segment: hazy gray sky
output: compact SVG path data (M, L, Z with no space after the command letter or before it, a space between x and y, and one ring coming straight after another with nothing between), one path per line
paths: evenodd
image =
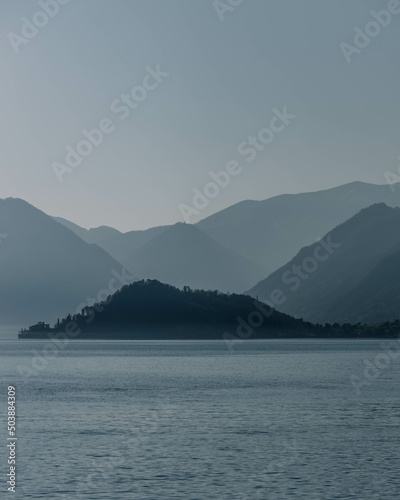
M229 160L237 160L243 171L201 212L201 218L244 199L264 199L278 194L323 189L355 180L384 184L384 171L397 169L399 149L400 14L392 16L391 22L347 63L339 43L354 43L355 29L373 21L370 11L386 8L390 1L356 0L244 0L220 21L212 0L71 0L15 53L8 34L22 35L23 16L30 20L42 9L36 0L0 0L0 52L2 71L0 82L0 134L1 140L0 197L21 197L52 215L60 215L86 227L108 224L123 230L144 228L182 220L179 203L191 204L194 188L202 189L210 180L208 172L223 170ZM51 166L54 161L65 163L66 146L74 147L83 139L82 130L97 128L101 119L110 118L114 129L73 172L64 175L60 184ZM237 152L238 145L270 123L274 109L283 110L298 116L250 163ZM149 66L170 74L124 119L111 109L111 104L143 81Z

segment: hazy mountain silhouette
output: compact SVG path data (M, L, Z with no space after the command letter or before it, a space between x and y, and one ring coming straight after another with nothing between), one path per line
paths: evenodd
M352 183L322 191L289 195L281 195L262 201L243 201L198 222L197 227L220 243L243 256L264 266L271 273L290 260L300 249L321 237L333 228L347 220L361 210L375 203L383 202L390 206L400 206L400 184L395 186L394 192L386 185L373 185L360 182Z
M260 300L269 300L272 291L278 289L282 290L286 298L285 302L276 306L280 311L315 322L370 322L389 321L400 318L400 208L390 208L383 204L376 204L363 210L346 222L338 226L322 239L328 247L328 252L320 242L304 248L287 264L256 285L249 293L253 296L258 296Z
M95 298L100 290L106 288L112 276L112 270L121 271L121 265L98 246L87 244L69 230L41 211L21 199L8 198L0 201L0 233L7 236L0 239L0 324L14 324L32 322L46 318L53 320L59 315L65 315L68 311L75 310L80 303L84 302L89 295Z
M140 278L156 279L180 287L187 285L196 288L234 292L243 291L260 278L266 271L261 266L246 259L221 245L191 224L178 223L157 236L133 253L123 264L136 276Z
M281 195L262 201L243 201L217 213L199 222L196 227L215 241L251 262L260 264L266 276L286 263L303 247L350 218L362 209L376 203L383 202L390 206L400 206L400 185L395 186L394 192L386 185L375 185L359 182L352 183L322 191L290 195ZM56 218L88 243L96 243L121 263L128 261L132 268L132 254L173 226L156 227L146 230L123 233L107 226L87 230L64 219ZM255 279L249 286L254 285L262 276L257 274ZM156 277L162 279L163 274L157 273ZM250 272L249 280L255 275Z
M127 259L139 248L169 228L171 226L161 226L152 228L145 230L137 230L124 233L108 226L103 226L87 230L65 219L58 217L53 218L67 227L88 243L94 243L102 248L118 261L122 262Z
M391 321L400 319L400 250L398 247L392 254L392 252L379 263L359 284L356 288L339 300L332 311L332 315L343 318L347 321L362 321L368 323Z
M389 338L398 337L400 330L400 321L375 325L348 324L342 325L315 325L279 312L265 304L247 295L231 294L224 294L218 291L192 290L187 286L182 290L155 280L141 280L125 286L115 293L76 314L69 314L55 324L53 329L40 329L40 331L26 331L19 336L24 339L53 338L56 333L62 333L64 337L92 339L129 339L144 340L157 339L161 340L174 339L208 339L225 340L227 347L233 349L248 339L265 338Z
M248 296L232 294L228 295L215 291L193 290L187 289L181 290L154 280L144 280L125 287L108 299L106 303L101 303L79 315L68 315L55 329L59 331L65 331L70 323L74 323L74 331L80 331L80 337L93 338L166 339L225 339L229 342L241 342L247 338L284 337L289 336L300 337L317 335L322 329L273 310ZM249 316L253 318L258 315L258 328L251 328L248 322Z
M60 223L72 231L88 243L93 243L98 244L99 241L107 240L113 238L117 238L123 234L118 230L108 226L102 226L88 230L72 222L60 217L53 217L53 219Z

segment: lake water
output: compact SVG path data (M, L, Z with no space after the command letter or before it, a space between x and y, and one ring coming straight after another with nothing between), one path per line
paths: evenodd
M232 354L222 342L72 342L53 353L44 341L0 341L0 374L2 382L0 433L3 448L1 466L2 481L0 498L6 498L7 450L6 407L7 385L17 387L17 493L8 497L21 499L150 500L266 499L270 500L391 499L399 497L400 441L400 369L394 346L391 359L378 340L249 341L236 346ZM379 365L379 369L366 371L369 380L363 377L368 361Z

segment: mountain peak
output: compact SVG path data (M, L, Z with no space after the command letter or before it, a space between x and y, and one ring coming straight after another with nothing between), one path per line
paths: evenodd
M8 235L6 241L1 243L0 254L0 324L15 324L21 321L37 321L47 318L53 320L59 315L71 309L75 309L88 295L96 293L106 285L112 277L112 271L120 269L120 265L102 249L94 245L87 244L71 231L55 221L43 212L18 197L0 200L0 233Z

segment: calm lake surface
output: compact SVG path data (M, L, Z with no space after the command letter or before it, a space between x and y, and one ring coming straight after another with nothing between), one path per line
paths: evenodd
M249 341L236 346L232 354L223 342L72 342L54 352L50 348L44 358L46 341L0 341L0 374L2 382L0 432L2 447L0 498L36 499L139 500L304 499L391 499L400 497L400 402L399 398L400 368L398 360L389 358L380 342L372 340L334 341L319 340ZM18 436L17 457L17 494L6 493L7 454L6 403L8 384L17 387ZM369 381L363 377L367 361L380 365L378 369L367 371ZM357 391L354 385L363 380L367 382ZM400 344L390 339L386 344Z

